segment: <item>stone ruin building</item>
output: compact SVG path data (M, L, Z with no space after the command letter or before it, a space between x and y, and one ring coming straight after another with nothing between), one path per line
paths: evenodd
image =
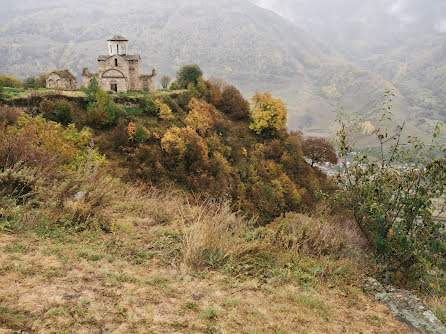
M98 73L91 73L88 68L84 68L82 73L83 85L87 86L92 79L96 78L101 88L106 91L118 92L139 91L156 91L156 72L154 68L151 74L142 74L140 66L141 64L141 59L140 55L133 55L127 54L128 48L128 39L117 35L108 40L108 55L100 55L98 58Z
M67 69L63 70L57 70L50 73L46 81L46 88L50 89L65 90L77 90L77 78Z

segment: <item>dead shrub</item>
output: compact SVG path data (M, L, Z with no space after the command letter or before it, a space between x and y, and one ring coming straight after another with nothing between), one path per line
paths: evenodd
M16 123L18 118L20 115L24 110L16 107L4 106L0 106L0 124L3 124L3 126L7 126L12 125Z
M43 181L37 169L27 167L22 164L16 164L15 166L6 168L0 171L0 198L7 197L15 198L18 202L23 204L30 199L38 196L39 189L42 185Z
M106 232L111 232L113 228L112 222L105 212L109 207L120 185L118 181L102 173L89 180L83 180L66 185L61 187L54 197L54 209L62 205L62 211L53 210L54 215L52 221L57 224L72 228L77 231L82 231L88 229L100 229ZM69 198L66 194L70 194Z
M110 176L107 170L103 169L98 173L99 162L92 160L93 150L94 149L90 148L87 158L84 164L78 168L77 175L73 173L72 175L61 182L53 186L50 192L51 196L47 202L46 212L49 217L51 217L50 221L54 224L72 228L77 231L82 231L88 229L100 229L106 232L111 232L112 228L112 222L104 212L111 205L112 199L118 195L121 185L118 180Z

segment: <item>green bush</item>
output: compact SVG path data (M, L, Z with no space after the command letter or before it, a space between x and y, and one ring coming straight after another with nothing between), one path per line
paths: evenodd
M73 108L72 103L64 99L60 99L55 102L48 99L44 99L39 105L39 109L43 117L52 121L60 123L66 125L73 122L72 114Z
M138 146L145 142L147 139L147 132L143 125L139 123L136 126L135 130L134 141L136 146Z
M176 90L180 89L176 80L174 81L173 81L169 87L169 90Z
M85 93L87 95L86 99L89 103L87 109L87 120L89 124L98 128L107 126L116 125L121 117L124 113L124 108L118 105L113 101L113 97L108 94L98 86L97 80L93 78L89 83L88 87L82 89Z
M48 76L48 74L44 73L36 77L27 77L23 82L23 87L26 89L34 89L45 88L46 86L46 80Z
M82 87L81 90L86 94L86 98L85 98L88 103L92 103L96 102L96 95L97 93L100 89L98 82L94 77L89 83L87 87Z
M177 73L177 81L176 85L181 89L187 88L189 84L197 85L198 84L198 80L201 76L202 78L203 73L199 66L195 64L193 65L188 65L181 67L179 71Z
M177 112L181 111L181 107L179 105L172 97L168 95L164 95L163 97L162 95L162 102L169 106L169 107L172 111L173 112Z
M190 101L192 97L191 96L189 92L184 92L178 96L177 101L178 104L183 110L186 109L186 108Z
M54 110L50 118L52 120L60 123L66 125L72 122L72 114L73 104L68 101L64 99L60 99L55 102Z
M151 97L147 96L140 99L139 106L144 112L150 115L156 116L159 114L159 110L156 105L154 100Z
M394 134L386 129L386 123L391 120L391 95L389 91L383 110L382 117L375 128L371 123L360 120L349 121L344 113L338 112L337 149L342 160L341 164L342 168L337 178L340 188L335 199L349 208L358 226L366 237L376 256L378 262L385 265L385 271L392 273L392 278L406 283L413 282L427 282L431 272L440 272L445 263L446 251L446 237L443 224L436 220L435 212L437 208L435 200L442 197L445 192L446 178L446 152L444 147L439 147L436 143L440 129L437 125L431 144L427 144L415 137L404 138L404 124L398 127ZM379 148L376 153L355 153L354 143L361 134L361 130L363 135L371 135L375 137Z
M34 89L36 85L36 81L35 77L27 77L23 82L23 87L26 89Z

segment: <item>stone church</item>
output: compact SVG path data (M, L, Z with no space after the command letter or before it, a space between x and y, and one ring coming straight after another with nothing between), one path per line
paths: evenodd
M141 59L140 55L133 55L127 54L128 48L128 39L117 35L108 40L108 55L100 55L98 58L98 73L91 73L88 68L84 68L82 73L83 85L87 86L92 79L96 78L101 88L106 91L118 92L139 91L156 91L156 72L154 68L151 74L142 74L140 66L141 64Z

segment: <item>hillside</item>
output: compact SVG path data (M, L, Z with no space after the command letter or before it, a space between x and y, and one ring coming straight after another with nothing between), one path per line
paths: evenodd
M365 0L360 2L353 0L333 0L329 2L322 0L307 1L303 0L252 0L252 2L273 11L306 30L310 31L322 41L340 53L347 59L355 63L363 61L376 55L385 55L400 47L424 40L428 36L433 36L442 34L446 32L445 18L446 4L440 0L427 0L422 2L415 0ZM417 49L412 49L410 53L417 53Z
M94 80L82 91L59 93L48 89L30 90L9 87L2 90L0 109L0 248L0 332L59 333L107 332L112 333L296 333L355 333L359 332L410 333L414 331L395 319L390 310L373 298L374 293L363 285L364 278L371 276L400 287L413 289L438 316L431 312L424 318L434 319L441 333L445 319L444 296L446 281L442 270L446 251L440 223L423 220L431 228L414 232L416 241L435 240L423 252L402 242L405 252L397 261L411 251L427 256L394 269L391 258L384 262L352 212L354 208L336 198L352 199L345 188L306 160L323 151L325 156L318 161L337 161L333 146L327 140L319 148L298 133L286 131L286 108L283 102L268 93L256 93L250 104L234 86L228 86L217 80L204 80L197 66L187 66L179 70L176 87L182 89L110 94L102 90ZM419 191L435 198L444 191L444 161L439 157L425 163L431 185ZM399 245L394 233L412 235L395 223L395 230L384 231L384 245ZM401 187L393 172L388 195ZM422 211L414 213L421 218L429 201L417 198ZM371 199L372 223L379 200ZM413 313L403 305L402 311L411 321ZM376 185L368 194L376 197Z
M337 0L328 2L324 1L293 1L258 0L254 2L279 14L297 26L312 32L322 41L341 54L346 59L392 83L403 96L404 105L400 106L404 111L404 118L413 126L428 132L439 121L446 123L445 105L446 99L444 84L446 62L445 58L446 4L440 0L418 1L414 0L398 1L353 1ZM361 91L355 88L355 92Z
M126 132L119 126L91 131L48 121L39 116L33 118L22 113L20 109L0 106L0 115L0 300L0 332L10 334L20 331L32 333L294 333L355 333L359 332L410 333L410 329L396 320L389 310L360 289L360 279L376 271L375 264L367 259L363 241L354 224L342 217L288 213L267 225L256 217L248 217L241 207L236 213L227 198L212 200L196 192L192 195L181 188L182 180L174 180L175 174L181 172L180 166L171 165L171 184L157 187L141 180L143 167L128 169L131 179L126 183L115 175L123 172L126 159L149 153L152 157L146 160L145 172L166 161L156 161L156 134L179 125L182 111L176 111L170 122L142 114L137 110L126 110ZM286 164L287 152L280 154L282 145L292 147L293 137L277 137L272 142L243 138L243 142L258 141L246 150L258 171L265 167L261 152L254 156L256 146L269 155L268 172L279 174L279 160ZM196 172L197 164L203 164L201 155L187 153L183 160L192 164L182 177L189 182L205 176L206 171ZM272 182L274 189L265 182L268 176L251 172L254 180L270 197L283 188L284 173ZM306 184L319 181L308 167L300 166L297 178ZM232 150L218 143L218 138L209 136L202 140L229 155ZM224 174L229 164L221 154L217 171ZM197 132L189 131L186 146L201 138ZM442 314L440 297L426 300ZM133 120L145 124L153 135L145 137L149 131L131 125ZM39 109L47 117L51 104L46 99ZM217 178L208 181L207 188L222 187ZM112 148L119 138L121 154L112 154ZM262 205L275 205L281 198L271 197ZM239 129L247 127L245 122L234 122ZM130 148L139 138L146 138L135 148ZM303 162L298 149L293 159ZM243 205L250 205L247 196ZM93 148L92 138L99 148ZM293 190L285 189L287 196ZM204 144L198 140L200 150Z
M82 1L75 5L68 1L41 4L29 1L9 5L8 14L0 28L0 40L6 47L0 50L0 71L24 77L57 68L70 68L79 75L83 67L96 68L96 56L104 52L106 39L116 31L130 39L130 49L142 54L145 70L156 67L159 73L173 75L180 66L189 63L198 63L209 76L218 76L242 88L244 94L250 96L257 90L270 90L285 100L289 107L289 128L328 133L334 117L332 112L339 98L346 111L363 113L372 111L380 104L384 90L394 88L392 84L342 59L340 54L278 15L258 7L247 1L225 1L217 3L197 0L184 3L174 0L149 3L133 0L124 9L119 1L93 2ZM407 118L407 108L403 95L396 93L395 110L398 119ZM414 127L412 132L425 135Z
M446 36L444 35L434 36L430 36L421 42L412 43L394 50L385 55L381 55L369 60L370 65L376 73L381 73L382 76L393 82L406 97L410 110L411 118L415 121L417 126L424 128L430 127L438 120L446 123Z

